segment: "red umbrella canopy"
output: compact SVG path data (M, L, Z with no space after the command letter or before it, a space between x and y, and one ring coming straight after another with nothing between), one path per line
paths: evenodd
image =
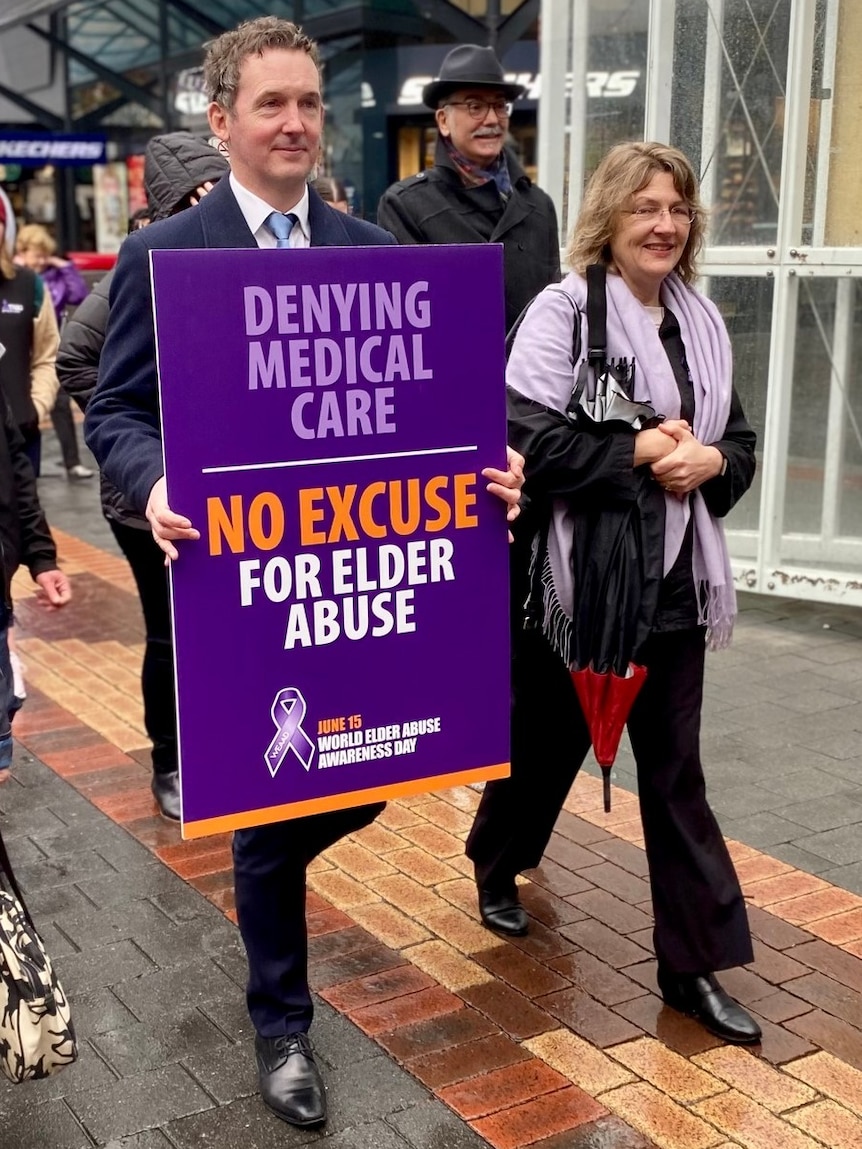
M647 676L646 667L629 662L627 675L619 675L611 671L600 673L590 667L570 671L572 680L591 735L595 757L602 770L604 806L605 812L610 812L610 772L616 757L623 729L635 700Z

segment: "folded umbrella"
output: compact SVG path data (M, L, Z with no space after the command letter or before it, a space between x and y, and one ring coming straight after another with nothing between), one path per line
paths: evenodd
M663 493L644 476L634 503L575 515L573 558L574 591L571 675L591 736L594 753L603 773L604 809L610 811L610 774L628 716L647 673L638 660L651 629L663 573Z
M611 804L610 778L624 727L633 704L647 676L646 667L630 662L626 676L620 676L611 671L600 673L589 666L584 669L570 671L574 686L589 727L595 757L602 770L604 811L610 812Z
M610 811L610 775L625 723L648 672L637 660L652 627L663 570L664 495L643 468L634 500L589 507L582 504L574 509L572 562L574 586L571 676L592 740L594 753L603 773L604 811ZM631 399L634 389L634 361L620 360L608 364L605 358L605 297L604 268L587 268L588 290L587 315L590 345L587 359L581 364L566 414L585 433L636 432L660 420L651 406Z

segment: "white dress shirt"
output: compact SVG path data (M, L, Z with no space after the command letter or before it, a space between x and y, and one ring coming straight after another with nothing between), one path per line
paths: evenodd
M259 248L276 248L276 238L266 225L265 221L275 209L259 197L241 185L231 171L229 178L231 188L248 226ZM297 218L289 237L289 248L308 248L310 244L309 209L309 188L305 184L302 196L298 203L290 209Z

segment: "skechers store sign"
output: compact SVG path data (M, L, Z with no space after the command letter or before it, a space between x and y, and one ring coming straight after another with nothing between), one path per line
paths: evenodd
M397 49L394 70L386 50L366 54L367 64L366 74L374 93L363 91L363 106L384 105L390 114L413 114L422 107L422 90L438 73L443 60L451 45L405 45ZM642 102L645 44L634 38L591 37L588 45L587 68L583 79L588 100L627 101ZM534 110L541 96L541 80L538 46L535 41L525 40L513 44L502 60L506 82L521 84L526 91L517 106L519 110ZM571 90L574 79L570 73L567 77L567 91Z
M631 96L636 88L641 74L639 70L619 70L615 71L594 71L586 73L586 85L588 98L618 98ZM411 76L404 81L398 94L398 105L402 107L413 107L422 104L422 92L424 87L434 79L433 75ZM541 75L530 71L522 72L512 72L504 73L506 82L521 84L526 90L523 98L526 102L539 100L541 93ZM573 79L570 73L567 77L567 90L570 89Z
M28 135L21 133L0 132L0 163L14 163L26 166L42 166L48 164L59 166L76 166L106 163L106 141L104 137L95 135Z

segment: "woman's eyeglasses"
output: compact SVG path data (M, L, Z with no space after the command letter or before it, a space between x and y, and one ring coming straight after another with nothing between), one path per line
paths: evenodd
M676 205L669 208L659 207L655 205L640 205L627 212L635 221L655 223L666 211L674 225L687 226L691 224L696 214L691 208L685 205Z

